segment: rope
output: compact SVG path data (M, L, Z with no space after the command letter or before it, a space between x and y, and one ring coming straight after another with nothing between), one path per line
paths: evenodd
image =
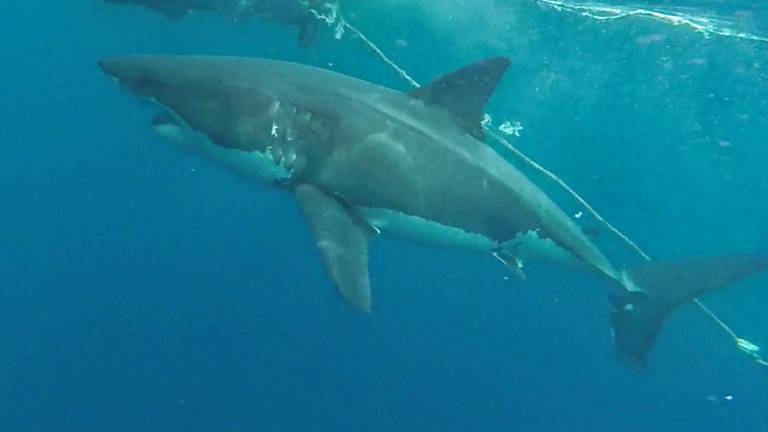
M373 43L360 31L355 27L347 22L346 20L342 20L344 27L349 30L360 39L386 64L391 68L404 80L410 85L416 88L421 87L407 72L392 61Z
M740 337L727 325L705 305L698 299L694 299L694 301L699 307L702 310L727 333L732 337L738 349L752 357L757 364L768 368L768 362L759 355L760 347L750 341Z
M551 180L568 193L575 200L581 205L596 219L645 259L650 261L650 257L643 252L637 244L606 220L582 197L572 188L555 174L533 160L511 144L508 140L493 131L490 131L490 136L495 139L511 152L530 166Z
M645 17L676 26L684 26L707 37L711 36L728 37L758 42L768 42L768 37L738 31L724 26L732 24L724 20L702 16L692 16L673 10L668 11L660 10L641 9L631 6L610 5L591 2L580 3L572 1L550 0L537 0L539 4L549 7L558 11L563 11L578 14L599 21L606 21L622 19L632 17Z
M650 256L643 251L639 246L626 235L610 223L579 194L564 181L555 174L532 159L515 147L506 139L492 129L490 121L483 121L483 127L489 135L522 161L549 179L565 191L591 215L645 260L651 261ZM386 56L384 52L358 29L346 21L334 7L330 16L319 14L316 10L311 10L315 17L331 25L338 21L336 35L337 39L341 37L344 29L349 30L367 46L377 57L393 70L405 81L414 88L418 88L422 86L415 80L402 68ZM721 319L696 297L693 302L715 323L732 338L738 349L748 355L760 366L768 367L768 362L759 355L760 347L746 339L740 337ZM485 119L490 119L490 115L486 115Z

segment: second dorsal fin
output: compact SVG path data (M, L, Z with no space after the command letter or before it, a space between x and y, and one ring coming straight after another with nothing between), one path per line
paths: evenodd
M441 107L451 113L462 126L471 134L479 138L483 138L481 123L484 108L510 64L510 59L506 57L495 57L468 65L460 69L441 77L427 85L417 89L409 94L413 97L423 100L427 104Z

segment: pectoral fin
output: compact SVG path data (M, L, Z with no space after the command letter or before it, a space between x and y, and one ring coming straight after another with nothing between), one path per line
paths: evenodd
M345 204L337 198L314 186L302 183L296 187L294 192L300 207L307 221L321 255L326 270L345 300L363 311L370 311L371 297L368 273L368 240L373 234L371 228L355 214L350 211Z

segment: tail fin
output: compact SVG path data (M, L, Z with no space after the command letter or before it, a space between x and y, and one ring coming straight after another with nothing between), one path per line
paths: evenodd
M678 306L692 300L697 297L719 289L734 281L751 276L768 268L768 256L748 256L744 257L733 257L676 263L654 262L642 265L625 274L627 290L622 294L611 298L615 310L612 316L615 342L621 355L631 361L643 363L651 346L665 319Z

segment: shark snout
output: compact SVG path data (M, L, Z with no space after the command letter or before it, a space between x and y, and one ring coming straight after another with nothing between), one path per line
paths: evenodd
M105 74L120 84L124 86L130 87L136 90L148 80L156 79L153 72L146 62L139 57L117 57L100 60L98 64Z
M116 80L120 81L122 77L126 75L126 69L125 62L118 58L111 58L98 61L98 65L107 76Z
M163 68L154 58L148 57L134 56L136 57L117 57L100 60L98 64L105 74L121 86L133 91L137 95L154 99L167 92L169 85L168 71Z

